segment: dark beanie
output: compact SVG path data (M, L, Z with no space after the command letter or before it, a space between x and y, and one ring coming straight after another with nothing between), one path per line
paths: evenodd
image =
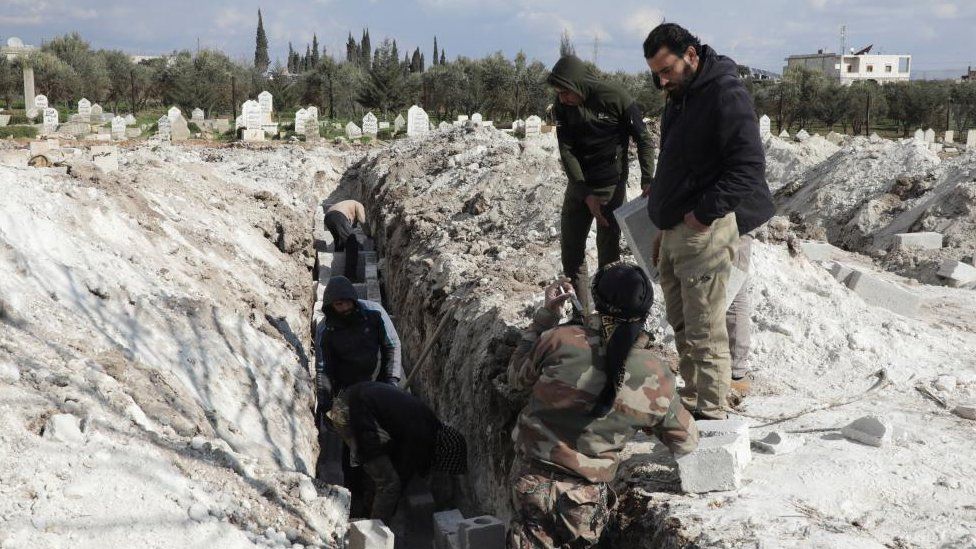
M330 305L336 301L346 299L355 301L359 299L355 288L350 280L343 276L334 276L329 279L323 297L323 308L328 309Z
M604 342L606 351L604 363L607 379L604 387L599 395L591 413L595 417L602 417L608 414L612 408L625 376L625 364L630 352L641 333L645 319L653 303L653 288L646 274L636 265L623 262L617 262L605 266L598 271L592 283L592 293L597 312L611 320L615 327L611 336Z

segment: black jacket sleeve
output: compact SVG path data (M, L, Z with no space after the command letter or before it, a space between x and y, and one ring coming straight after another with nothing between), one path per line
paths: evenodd
M733 212L743 199L753 193L758 186L765 185L765 156L751 97L743 84L732 76L720 88L715 106L716 112L716 129L722 173L714 185L704 190L694 211L695 217L703 223L710 225L713 221Z
M629 105L625 111L625 122L628 133L637 145L637 156L641 172L641 187L644 188L651 184L654 167L654 146L652 140L651 134L643 120L641 111L635 101Z
M561 161L570 184L580 184L584 182L584 177L581 165L578 159L573 152L574 140L572 134L567 127L565 121L565 113L564 108L557 99L553 111L556 124L556 133Z

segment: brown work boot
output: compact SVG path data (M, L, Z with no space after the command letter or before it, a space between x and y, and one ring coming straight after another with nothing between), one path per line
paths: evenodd
M745 398L750 394L752 387L752 378L751 374L748 374L743 377L738 379L732 379L730 386L730 391L728 397L729 405L732 407L736 407L740 405Z

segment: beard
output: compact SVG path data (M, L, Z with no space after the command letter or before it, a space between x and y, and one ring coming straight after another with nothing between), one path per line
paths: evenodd
M670 96L674 98L678 98L684 95L694 79L695 75L695 70L688 64L685 65L682 71L680 81L672 81L666 88Z

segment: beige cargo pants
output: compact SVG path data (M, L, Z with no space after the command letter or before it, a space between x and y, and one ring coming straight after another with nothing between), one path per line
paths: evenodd
M739 240L735 214L731 213L713 222L708 231L699 232L682 223L672 229L663 231L658 264L668 320L674 331L679 360L679 371L685 386L679 390L683 405L696 416L711 419L725 419L731 378L731 359L728 333L726 323L726 288Z

